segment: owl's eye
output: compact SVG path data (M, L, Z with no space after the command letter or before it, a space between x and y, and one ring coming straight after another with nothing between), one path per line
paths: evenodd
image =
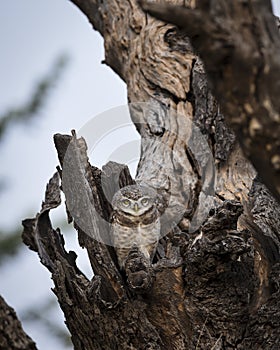
M149 199L148 198L144 198L141 200L141 204L144 206L147 206L149 203Z
M127 199L123 199L122 202L122 204L126 207L128 207L130 203L131 202Z

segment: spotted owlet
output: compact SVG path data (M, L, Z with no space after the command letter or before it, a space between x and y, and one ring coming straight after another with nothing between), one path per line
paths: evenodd
M159 213L157 207L157 193L153 189L140 185L132 185L120 189L114 196L112 201L113 211L111 217L111 236L117 255L119 265L122 270L123 268L129 252L131 248L136 246L145 257L150 261L153 259L160 235L160 224Z

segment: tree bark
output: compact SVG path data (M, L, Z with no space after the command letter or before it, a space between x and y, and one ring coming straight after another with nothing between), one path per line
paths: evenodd
M274 18L270 1L248 1L232 3L222 0L210 1L197 1L195 9L143 1L143 7L158 18L174 24L181 28L191 39L192 44L203 60L212 89L226 117L227 122L234 130L245 153L252 162L265 184L271 191L280 204L280 103L277 93L280 83L280 50L279 19Z
M35 344L29 336L23 330L20 322L17 318L15 311L9 306L6 303L2 297L0 297L0 350L36 350L37 348Z
M114 248L90 237L108 237L111 208L109 200L117 189L134 183L126 167L110 162L100 170L89 164L84 140L75 135L54 135L60 167L48 184L42 209L35 218L24 220L24 242L39 254L42 263L50 270L55 285L54 290L65 316L75 349L279 349L279 257L280 207L256 176L256 172L249 161L245 158L233 133L226 125L217 103L210 93L202 62L195 54L187 36L172 25L161 22L145 14L134 0L120 1L72 0L86 14L92 24L104 37L106 63L127 83L131 117L141 136L141 156L135 181L146 183L158 190L163 206L168 202L168 219L179 211L182 217L165 232L159 243L157 253L152 265L146 264L138 257L130 256L130 268L125 273L119 269ZM87 249L94 276L90 282L77 267L75 252L66 252L61 232L52 228L49 212L60 204L60 183L65 193L68 185L72 188L78 210L74 219L71 214L72 203L66 198L69 221L73 221L78 232L80 245ZM85 196L90 199L93 212L88 209L91 234L85 234L75 219L82 216L85 209L82 200ZM223 91L231 105L244 106L243 94L233 93L230 83ZM139 288L137 282L140 277L146 281L145 288ZM222 51L210 57L225 59ZM73 175L67 180L63 175L66 169ZM241 56L241 64L247 65L247 57ZM267 92L271 100L276 98L272 90ZM243 1L245 14L249 2ZM196 1L188 1L189 6L194 6Z

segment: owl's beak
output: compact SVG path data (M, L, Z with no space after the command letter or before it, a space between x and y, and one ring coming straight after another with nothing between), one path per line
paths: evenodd
M136 203L135 203L133 208L135 212L138 212L139 208L138 204Z

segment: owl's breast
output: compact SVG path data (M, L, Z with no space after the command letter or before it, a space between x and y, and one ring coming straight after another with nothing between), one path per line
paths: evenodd
M116 247L129 248L135 245L140 247L149 245L154 244L158 241L160 234L160 221L158 217L154 222L147 223L139 222L134 222L133 225L128 225L126 220L125 222L120 218L116 217L112 222L112 230L111 230L113 242Z
M116 210L112 213L110 221L111 223L118 222L118 224L129 227L133 227L137 228L139 226L148 225L155 222L159 217L159 213L155 207L151 207L151 209L147 211L143 214L139 216L135 216L124 212L125 211L118 211Z

